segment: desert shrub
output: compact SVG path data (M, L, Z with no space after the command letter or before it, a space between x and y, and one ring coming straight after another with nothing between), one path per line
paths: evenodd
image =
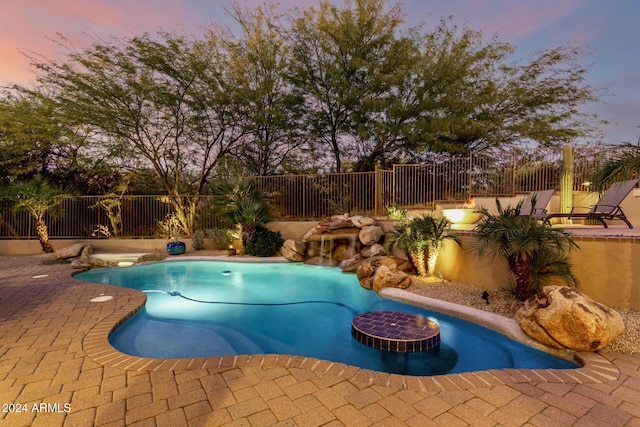
M205 234L204 230L198 230L195 231L192 237L192 242L194 251L195 250L200 250L204 249L204 240Z
M268 257L276 255L284 242L280 232L275 232L261 226L257 226L250 241L248 243L246 249L246 254L263 257Z
M206 236L211 239L215 249L222 250L227 249L232 242L232 236L229 229L206 229Z
M398 204L395 203L388 206L386 206L387 215L388 219L392 220L405 221L406 219L407 212L406 210L399 207Z

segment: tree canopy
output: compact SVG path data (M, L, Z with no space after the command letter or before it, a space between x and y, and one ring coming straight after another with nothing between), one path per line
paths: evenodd
M239 25L239 32L213 27L201 38L158 33L123 39L101 40L58 61L32 60L38 76L36 88L13 87L0 102L0 166L7 176L64 173L66 183L75 175L109 193L106 176L136 183L130 172L153 173L159 187L169 195L186 228L192 223L196 205L184 205L182 194L198 195L208 191L221 160L236 162L247 176L309 171L364 171L394 163L415 162L435 152L459 153L521 144L556 145L592 135L597 119L579 111L582 105L599 99L595 90L584 83L586 70L577 62L586 51L576 46L560 46L537 54L526 62L511 62L515 47L494 37L485 42L481 32L455 26L452 19L441 20L430 30L406 27L402 6L385 0L349 0L340 8L325 0L317 8L283 11L267 5L250 10L234 5L229 12Z

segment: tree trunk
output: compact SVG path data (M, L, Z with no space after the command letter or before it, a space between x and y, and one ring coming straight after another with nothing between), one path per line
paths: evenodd
M409 254L410 259L414 267L417 271L419 276L425 277L429 275L428 268L427 251L410 251Z
M515 261L515 267L514 272L516 280L516 298L521 301L525 301L532 295L531 284L531 258L528 256L520 256Z
M435 274L435 268L439 252L439 245L434 246L436 247L431 247L431 248L427 250L427 270L428 276L434 276Z
M45 222L42 218L35 218L35 230L44 253L50 253L54 252L54 250L50 243L48 234L48 230L47 226Z

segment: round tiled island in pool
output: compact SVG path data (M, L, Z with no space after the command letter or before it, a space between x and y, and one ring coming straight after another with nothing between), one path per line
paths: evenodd
M370 347L385 351L402 352L417 352L429 350L440 345L440 329L436 322L424 317L409 313L389 311L375 311L361 314L353 318L351 331L354 338L361 343Z

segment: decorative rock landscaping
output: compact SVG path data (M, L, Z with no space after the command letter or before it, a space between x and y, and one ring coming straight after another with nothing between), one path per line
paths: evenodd
M100 268L107 268L114 267L118 266L118 261L111 261L105 260L98 258L90 258L78 258L72 261L71 266L76 269L91 268L99 267Z
M72 268L76 269L99 268L107 268L119 266L119 261L102 259L100 258L92 257L94 250L93 246L87 243L77 243L58 250L53 254L59 259L71 261ZM164 259L167 255L159 254L145 254L138 258L135 262L156 261Z
M370 217L339 215L321 221L304 235L301 241L287 239L281 249L281 254L286 258L292 261L318 265L334 266L341 265L348 265L361 259L384 254L384 248L378 242L384 234L382 228L376 225L374 219Z
M363 288L373 290L377 292L383 288L390 287L405 289L411 285L411 278L408 273L415 273L410 263L405 259L394 257L389 257L381 256L363 260L358 266L356 271L360 284Z
M395 257L387 257L384 247L379 242L384 235L382 227L375 225L375 220L368 217L342 215L323 220L304 235L302 241L286 240L280 251L283 256L291 261L316 265L333 266L339 266L345 272L356 272L361 286L367 289L378 291L386 287L405 288L411 285L411 278L408 273L415 273L411 263L406 259Z
M80 257L83 258L88 258L93 252L93 248L91 245L84 243L77 243L70 246L55 251L54 255L59 259L67 259Z

